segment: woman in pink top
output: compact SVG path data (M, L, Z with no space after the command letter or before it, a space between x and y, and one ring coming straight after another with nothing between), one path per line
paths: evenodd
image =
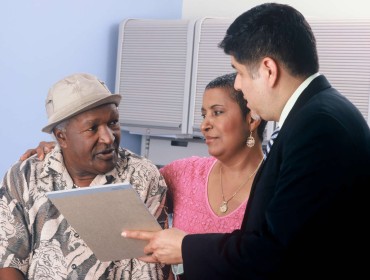
M202 111L203 121L201 125L201 130L207 144L210 157L201 157L195 156L174 161L160 169L169 188L168 195L169 201L168 206L173 205L173 226L188 233L227 232L240 228L253 179L263 159L262 140L266 122L255 116L248 109L242 93L234 89L235 74L228 74L216 78L207 85L203 96Z
M189 233L221 233L230 232L240 228L254 177L263 160L262 141L266 123L249 110L241 92L234 89L235 74L228 74L214 79L207 85L203 96L202 111L203 121L201 125L201 130L207 144L210 157L201 157L195 156L174 161L159 169L168 186L167 204L170 214L170 225ZM178 279L183 279L183 265L172 265L172 270Z

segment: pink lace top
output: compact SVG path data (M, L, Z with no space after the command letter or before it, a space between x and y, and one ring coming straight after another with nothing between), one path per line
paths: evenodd
M193 156L193 157L176 160L160 169L160 171L164 177L169 189L169 196L173 198L174 211L173 226L189 233L219 233L231 232L235 229L239 229L243 219L247 200L234 211L225 216L221 217L217 216L213 211L209 203L207 195L207 184L210 172L217 160L212 157L203 157Z

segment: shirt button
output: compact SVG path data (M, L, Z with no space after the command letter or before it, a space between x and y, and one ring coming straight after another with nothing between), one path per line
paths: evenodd
M77 238L80 236L78 235L80 234L76 233L73 235Z
M71 268L72 266L72 269L76 269L77 267L77 265L76 264L72 264Z

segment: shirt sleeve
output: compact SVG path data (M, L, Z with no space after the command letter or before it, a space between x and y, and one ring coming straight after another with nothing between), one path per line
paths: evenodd
M0 268L10 267L17 268L25 274L28 269L29 264L30 246L31 237L27 225L29 224L28 211L26 210L26 206L22 198L21 193L24 188L24 182L19 174L19 164L15 164L5 175L0 186Z

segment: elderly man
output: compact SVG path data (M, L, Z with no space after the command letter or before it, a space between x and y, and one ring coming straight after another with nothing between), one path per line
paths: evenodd
M111 262L100 262L90 249L49 200L45 196L45 192L115 183L128 182L132 184L150 211L163 226L166 219L163 206L167 187L156 166L146 159L120 147L120 132L118 106L122 96L110 92L103 82L89 74L74 74L59 81L50 89L46 102L46 109L49 123L41 130L48 133L53 133L58 144L43 160L32 157L23 162L18 162L8 170L0 186L0 223L1 227L0 256L0 279L164 279L168 277L169 267L158 264L149 264L136 259L119 260Z

